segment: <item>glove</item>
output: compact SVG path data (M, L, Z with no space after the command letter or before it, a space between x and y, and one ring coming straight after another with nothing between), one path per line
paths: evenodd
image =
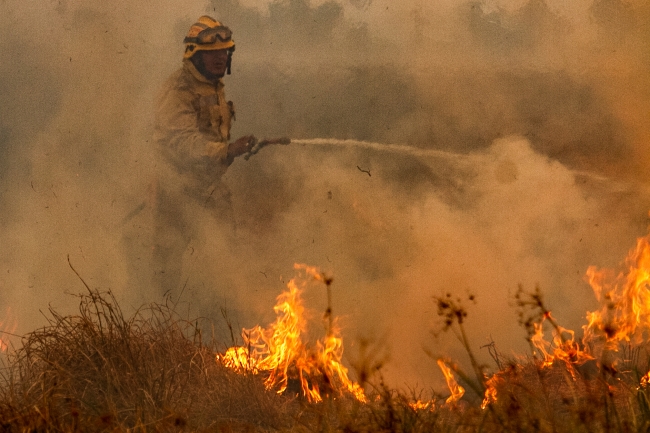
M247 135L249 136L244 136L229 144L227 153L229 159L233 159L236 157L249 152L257 141L253 135Z

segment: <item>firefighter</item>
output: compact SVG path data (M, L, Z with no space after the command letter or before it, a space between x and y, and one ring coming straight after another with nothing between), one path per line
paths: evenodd
M256 140L253 136L245 136L230 142L231 123L235 118L235 110L232 102L225 99L223 76L230 73L232 58L235 46L230 29L209 16L201 16L191 27L184 41L185 49L182 67L167 80L157 101L154 136L154 140L161 157L160 172L154 196L154 226L153 259L154 283L165 293L179 289L183 255L189 244L197 236L196 205L206 209L217 219L232 222L232 211L229 191L220 178L236 157L250 152Z

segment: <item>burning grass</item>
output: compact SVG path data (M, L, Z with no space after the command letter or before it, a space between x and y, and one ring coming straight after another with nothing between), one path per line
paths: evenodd
M195 323L182 319L167 305L154 305L138 311L131 317L125 317L112 293L91 290L79 296L79 314L64 317L51 309L48 325L23 337L21 348L9 352L0 387L0 425L3 431L250 431L305 431L360 426L353 431L364 431L371 426L394 425L404 422L414 423L417 413L409 408L407 401L385 389L384 398L375 403L362 403L351 394L331 397L324 393L324 401L313 403L300 394L300 385L293 376L287 378L288 385L281 394L265 385L264 376L235 369L215 360L217 343L205 345ZM391 415L386 419L385 412L389 405ZM296 369L292 364L290 374Z
M588 314L582 340L560 325L545 304L540 289L528 293L522 288L514 295L521 325L531 346L531 355L507 358L499 353L494 344L487 346L495 365L479 364L465 326L469 313L463 299L447 294L433 299L437 305L441 332L453 332L468 355L469 374L453 360L438 356L434 358L448 385L448 392L424 396L419 389L408 393L388 387L381 376L382 361L363 343L351 375L343 362L343 343L329 303L323 318L324 336L313 343L305 339L307 324L300 295L308 281L326 285L329 301L331 280L311 266L295 265L305 276L291 281L275 307L276 321L266 328L259 326L242 330L242 343L221 352L224 342L206 341L196 321L184 319L168 304L153 304L126 317L111 292L102 293L89 289L79 296L79 314L64 316L50 308L48 325L24 336L18 349L8 348L6 365L0 376L0 425L4 431L220 431L469 432L633 432L650 430L650 354L649 335L650 243L642 237L626 262L627 269L618 275L590 267L588 279L602 305L598 311ZM544 335L545 328L553 333L549 341ZM477 302L470 294L467 301Z

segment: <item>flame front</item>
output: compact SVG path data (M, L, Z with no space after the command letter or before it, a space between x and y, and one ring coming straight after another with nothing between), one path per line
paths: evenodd
M443 360L439 359L438 358L437 363L442 372L445 377L447 384L451 394L449 398L447 398L446 403L451 404L457 402L465 394L465 389L457 383L452 371L445 363Z
M325 316L329 321L326 336L310 346L303 342L302 336L306 328L305 310L300 297L302 287L295 278L288 283L288 290L280 295L274 308L277 318L267 329L257 326L243 331L244 346L230 348L225 354L217 356L217 360L227 367L237 371L268 375L265 381L266 387L283 394L292 379L298 382L303 395L311 402L322 401L323 395L349 393L362 402L368 402L363 389L348 378L348 370L341 363L343 348L340 332L328 308ZM601 305L597 311L587 313L588 324L583 327L584 333L582 341L576 341L574 332L559 325L549 311L545 311L539 323L535 322L530 340L537 355L541 356L541 368L551 367L555 361L561 361L576 380L575 366L596 359L599 364L603 363L608 352L617 352L621 343L625 342L633 346L647 342L650 337L650 235L639 239L626 260L626 270L616 275L612 270L600 270L592 266L587 270L586 277ZM444 375L451 394L446 400L447 404L454 404L461 399L465 391L457 382L451 368L440 358L437 363ZM482 409L497 401L497 385L503 379L496 374L486 380ZM295 268L303 271L314 279L329 285L329 281L316 268L296 264ZM434 409L433 401L425 402L408 403L413 410ZM552 339L545 340L543 327L544 323L552 325ZM646 387L650 381L650 371L641 378L641 386Z
M238 371L247 371L257 374L263 372L268 375L265 381L266 389L274 389L279 393L285 392L291 379L297 380L304 396L311 402L322 402L323 394L340 393L346 390L362 403L367 401L363 389L348 378L348 369L341 364L343 346L335 320L330 320L327 335L311 347L303 342L302 335L306 329L305 309L300 296L301 290L296 279L292 279L288 284L288 290L279 295L274 310L277 316L275 322L265 329L259 326L243 330L242 335L245 343L243 347L231 347L225 354L217 356L217 360L225 366ZM293 267L302 270L314 279L325 282L325 278L316 268L298 264Z
M587 274L588 281L601 304L600 310L587 314L588 324L584 328L584 342L597 346L598 342L604 340L604 346L598 350L606 350L617 351L619 342L629 342L637 344L648 340L650 328L650 244L648 236L637 239L637 246L631 250L626 260L627 273L620 272L616 277L610 270L599 270L593 266L588 269Z
M629 253L625 261L625 269L617 274L611 269L599 269L593 266L589 267L586 273L586 279L592 288L597 299L600 303L600 308L595 311L587 313L587 325L583 326L584 334L581 342L575 341L574 332L558 325L549 312L544 315L540 323L534 324L534 333L530 340L536 351L542 356L542 367L549 367L556 359L564 362L571 374L575 373L574 366L579 365L588 360L596 359L600 364L606 363L615 368L617 361L612 359L610 355L619 351L622 342L631 347L647 343L650 338L650 235L638 239L636 245ZM545 340L542 326L545 321L549 321L554 327L552 341ZM650 380L650 376L646 375L641 380L645 386Z

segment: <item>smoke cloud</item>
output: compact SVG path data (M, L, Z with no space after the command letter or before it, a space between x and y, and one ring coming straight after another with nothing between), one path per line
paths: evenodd
M589 265L616 267L647 228L650 89L650 7L645 1L589 0L568 3L557 0L446 1L330 0L213 0L188 6L165 0L152 7L136 2L49 1L38 5L9 0L0 4L0 312L10 306L18 323L17 333L29 332L44 322L39 310L73 311L77 301L68 294L85 290L67 260L91 287L113 290L126 309L164 298L150 284L152 214L148 200L157 162L151 140L155 95L167 76L180 66L184 33L199 15L209 13L232 28L237 46L225 91L238 110L232 136L254 134L260 138L288 136L297 141L289 146L269 146L248 160L238 159L224 177L232 192L236 230L219 225L203 208L194 209L201 230L184 255L184 286L179 303L191 314L216 320L218 336L226 338L220 313L224 307L238 328L271 321L273 300L292 276L295 261L317 266L333 278L333 307L342 324L346 352L353 360L358 338L375 339L389 358L385 373L394 385L440 384L440 372L423 349L465 360L452 336L432 337L437 319L433 294L476 295L476 305L469 305L468 332L480 357L490 359L480 347L492 339L503 353L525 351L524 331L517 326L511 295L519 284L531 290L538 285L561 325L578 330L596 301L582 276ZM325 292L305 292L306 304L317 312L325 311Z

